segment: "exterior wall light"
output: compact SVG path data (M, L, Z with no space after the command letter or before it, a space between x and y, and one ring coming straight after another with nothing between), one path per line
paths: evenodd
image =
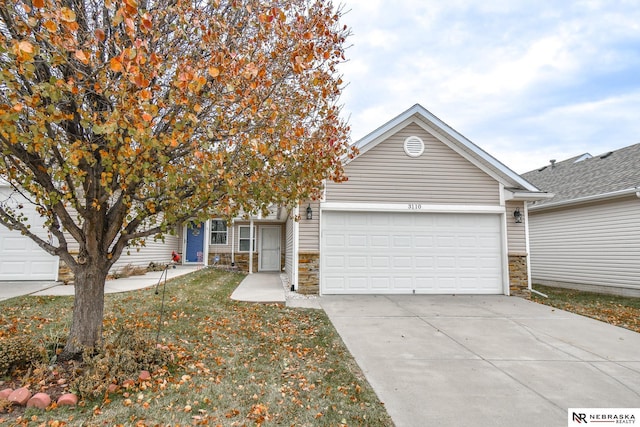
M520 208L516 208L513 214L515 222L516 223L522 223L522 214L519 209Z
M313 218L313 213L312 209L309 204L307 208L306 209L306 216L307 220L312 220Z

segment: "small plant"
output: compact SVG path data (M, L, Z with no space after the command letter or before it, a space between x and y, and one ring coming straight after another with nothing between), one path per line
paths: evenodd
M131 264L127 264L119 270L112 274L112 276L114 279L130 277L130 276L143 275L148 272L146 267L135 266Z
M124 381L137 378L141 370L156 371L170 363L170 354L156 347L154 342L144 337L142 333L135 330L123 329L113 335L112 339L105 342L103 347L96 353L84 353L83 358L83 366L81 371L71 384L72 388L76 390L80 396L90 398L98 397L105 394L110 383L122 384Z
M16 336L0 340L0 376L4 376L9 374L16 368L22 369L30 367L32 364L43 361L45 357L44 349L40 348L33 340L30 336Z

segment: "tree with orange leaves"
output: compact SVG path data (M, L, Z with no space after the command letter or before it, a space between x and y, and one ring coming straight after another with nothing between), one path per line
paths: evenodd
M20 209L0 203L0 223L33 239L41 248L65 262L76 276L73 319L63 358L72 357L101 343L105 281L108 271L127 246L163 235L190 218L231 217L240 211L254 212L274 203L292 207L298 200L319 197L322 179L344 180L341 159L350 153L347 128L336 104L342 84L335 67L344 60L344 43L349 30L340 24L341 12L324 0L2 0L0 11L0 176L37 207L54 239L45 241L31 231ZM80 248L76 257L71 252L72 247Z

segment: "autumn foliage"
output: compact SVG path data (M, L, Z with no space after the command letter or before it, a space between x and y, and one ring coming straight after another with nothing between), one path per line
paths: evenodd
M51 254L59 256L73 271L76 278L76 304L68 351L77 352L100 341L104 278L127 245L171 231L173 226L193 217L232 216L241 210L254 211L273 203L291 207L297 200L318 197L323 179L344 180L341 161L348 153L348 127L339 117L337 102L342 84L335 67L344 60L344 42L349 30L339 24L340 14L330 2L299 0L275 1L253 0L1 0L0 15L0 176L35 205L46 220L52 239L40 239L26 226L20 207L1 201L0 223L26 234Z

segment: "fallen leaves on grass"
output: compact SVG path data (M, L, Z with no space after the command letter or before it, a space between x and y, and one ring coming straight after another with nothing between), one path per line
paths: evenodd
M151 338L150 353L158 349L170 355L165 365L152 370L148 381L118 379L117 391L87 397L75 411L70 409L50 411L39 415L36 423L21 414L3 414L19 425L48 425L55 422L68 426L71 421L94 425L295 425L299 426L328 425L354 425L387 426L393 424L323 312L316 310L292 310L276 304L265 305L234 302L228 297L243 275L204 270L167 285L163 317L160 323L161 296L150 290L108 295L106 299L104 328L106 338L120 330L134 330ZM16 321L5 316L4 305L0 315L0 324L15 324L15 332L29 325L32 334L50 334L68 324L68 317L55 317L62 304L72 305L71 298L51 305L51 312L39 310L32 297L15 300L16 313L25 313ZM50 318L45 331L34 327L31 318Z

